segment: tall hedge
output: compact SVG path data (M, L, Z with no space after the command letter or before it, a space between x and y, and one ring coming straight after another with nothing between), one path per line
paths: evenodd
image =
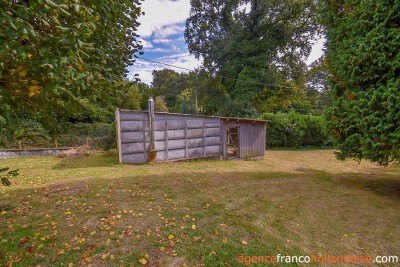
M267 147L311 147L320 147L329 146L331 143L329 135L326 128L326 122L323 116L307 115L303 115L292 112L290 113L267 113L263 114L262 118L271 121L267 123L266 134L266 143Z
M400 162L400 0L342 0L338 1L326 0L321 0L321 20L325 27L327 40L327 53L333 99L333 106L328 113L330 118L330 126L339 150L338 159L352 158L358 160L365 159L383 165Z

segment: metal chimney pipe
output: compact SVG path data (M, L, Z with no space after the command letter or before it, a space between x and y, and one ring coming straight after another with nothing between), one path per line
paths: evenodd
M151 162L156 160L155 142L154 127L154 102L152 97L149 97L148 104L149 125L149 136L150 138L148 156L148 162Z

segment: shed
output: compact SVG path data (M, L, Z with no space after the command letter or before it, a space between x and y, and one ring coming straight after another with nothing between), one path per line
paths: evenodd
M265 152L265 137L266 135L265 130L267 121L262 120L239 118L221 117L221 122L222 150L223 159L237 158L244 159L250 158L255 159L263 159Z
M247 158L262 159L265 151L265 129L266 121L262 120L223 117L201 116L160 112L154 112L153 99L149 99L149 111L140 111L116 109L117 143L120 163L145 163L151 161L167 161L211 157L227 159L240 158Z

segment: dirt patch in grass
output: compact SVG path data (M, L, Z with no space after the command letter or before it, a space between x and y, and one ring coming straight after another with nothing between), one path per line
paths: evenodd
M52 195L71 196L81 194L87 192L89 189L89 184L88 180L91 178L86 178L88 179L82 179L64 180L58 181L47 186L42 187L42 190L46 196Z
M87 147L80 147L78 148L73 148L59 152L56 156L59 158L75 158L88 157L93 150Z

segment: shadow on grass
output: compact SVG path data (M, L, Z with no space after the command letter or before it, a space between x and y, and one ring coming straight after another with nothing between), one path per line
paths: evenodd
M251 177L258 179L290 178L306 178L304 177L312 178L318 181L324 181L336 186L340 186L353 189L366 191L375 193L377 195L394 199L400 201L400 177L394 174L382 173L371 174L361 173L350 173L333 174L329 172L321 170L309 168L297 168L295 173L285 172L255 172L251 174Z
M66 158L62 159L59 163L53 166L53 169L60 170L72 169L77 168L87 168L106 167L110 167L114 166L118 164L118 155L115 153L110 153L104 152L106 153L95 155L91 155L87 157L75 158Z
M386 173L383 171L372 174L351 172L336 174L321 170L310 168L298 168L291 172L261 172L257 171L251 172L241 172L234 171L230 172L229 176L243 177L249 179L261 180L283 178L287 179L306 178L314 179L317 181L323 181L335 185L372 192L378 195L393 198L400 201L400 180L397 175ZM53 167L53 169L62 170L80 168L113 167L118 165L118 156L116 152L110 152L91 156L83 158L79 158L63 159ZM204 175L204 173L195 171L191 172L191 176ZM176 173L172 176L179 177L186 174L180 173ZM198 161L213 161L208 159L195 160ZM170 162L171 166L176 163Z
M400 202L400 180L387 179L385 180L380 180L370 181L365 183L365 188L374 192L379 195L392 197L397 198Z
M397 175L384 173L378 174L371 174L347 173L335 175L334 179L335 183L341 186L349 188L354 188L367 191L372 192L378 195L391 198L400 201L400 180Z

